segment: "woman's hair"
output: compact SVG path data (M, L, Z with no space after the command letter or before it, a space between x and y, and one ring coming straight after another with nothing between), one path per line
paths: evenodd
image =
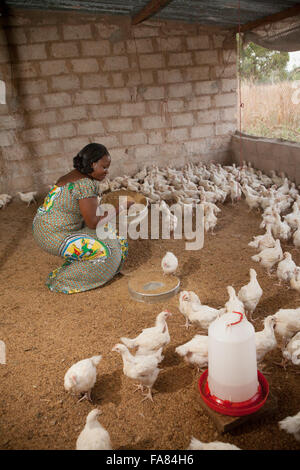
M73 159L73 164L74 168L84 174L89 174L93 172L92 163L96 162L105 156L109 156L109 153L107 149L104 145L96 143L90 143L83 148Z

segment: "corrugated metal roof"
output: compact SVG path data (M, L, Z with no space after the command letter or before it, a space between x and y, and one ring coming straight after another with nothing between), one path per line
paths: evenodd
M242 25L265 17L272 14L280 12L299 4L299 0L276 0L240 0L240 12L238 9L238 0L173 0L151 18L153 19L174 20L202 24L209 24L227 28L235 26L239 24L239 18ZM36 0L6 0L6 5L10 7L26 9L51 10L69 10L85 12L95 14L104 14L133 16L143 8L150 0Z

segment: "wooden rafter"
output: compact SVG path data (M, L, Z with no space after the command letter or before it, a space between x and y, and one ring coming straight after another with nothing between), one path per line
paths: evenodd
M132 17L132 24L135 25L143 21L144 21L156 13L167 5L171 0L150 0L141 10Z
M240 33L241 32L243 32L251 30L259 26L266 24L283 20L290 17L295 16L300 14L300 3L296 5L294 5L294 6L277 13L264 17L258 20L253 21L240 26ZM239 29L239 28L236 28L237 33Z

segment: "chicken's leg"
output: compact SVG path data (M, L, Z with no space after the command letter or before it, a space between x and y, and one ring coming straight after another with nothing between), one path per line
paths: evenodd
M91 390L88 390L78 401L78 403L85 399L86 399L90 402L92 403L91 394Z
M257 320L253 318L253 313L254 312L250 311L248 313L247 311L247 316L249 313L250 319L253 323L254 322Z
M188 329L190 325L190 323L189 321L187 317L186 319L186 323L184 325L180 325L180 327L186 327L184 328Z
M144 387L142 384L134 384L136 385L136 389L132 392L134 393L139 390L142 390L143 393Z
M150 399L153 403L153 399L151 391L151 387L147 386L148 390L148 392L144 397L142 401L142 402L147 399Z

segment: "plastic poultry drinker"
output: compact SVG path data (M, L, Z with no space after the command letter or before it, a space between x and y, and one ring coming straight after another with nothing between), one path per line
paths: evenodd
M269 392L268 382L263 375L257 368L255 337L255 331L253 326L241 312L231 312L223 315L210 324L208 331L208 369L201 375L198 385L201 397L208 407L221 414L233 416L245 416L256 412L263 406L267 399Z

